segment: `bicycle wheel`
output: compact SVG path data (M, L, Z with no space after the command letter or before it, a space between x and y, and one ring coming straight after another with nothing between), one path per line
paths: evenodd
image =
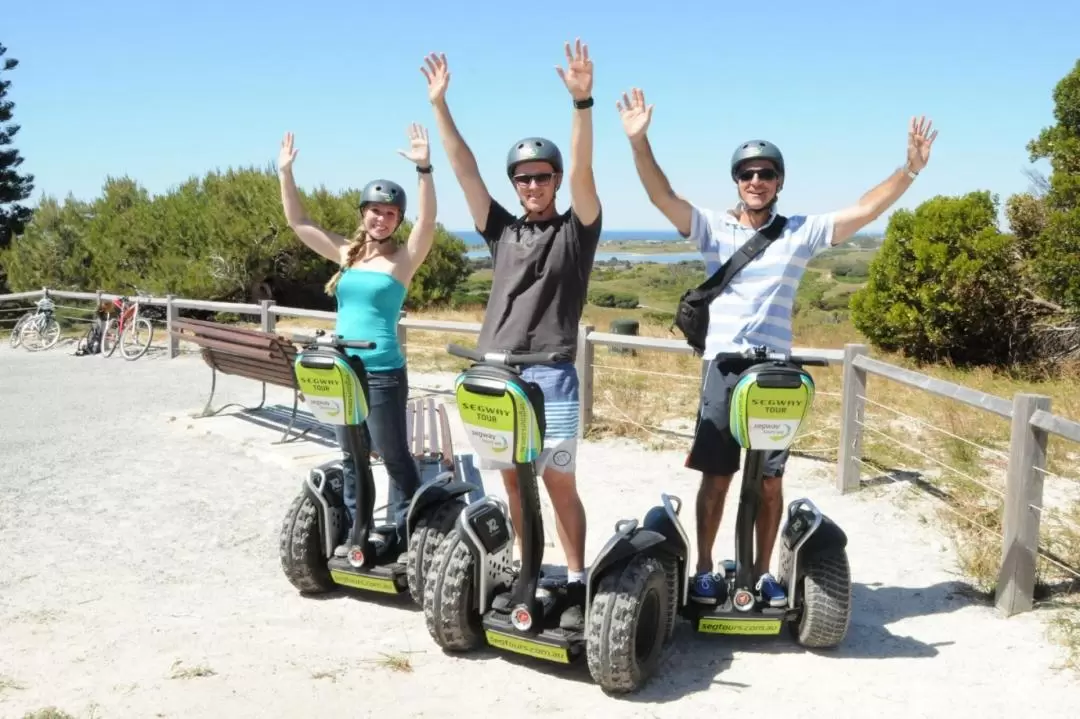
M125 327L120 339L120 351L123 357L128 360L134 360L142 356L148 349L152 341L153 327L149 319L139 317L134 323ZM132 345L130 349L127 343L130 338Z
M21 333L23 328L29 320L33 318L34 314L33 312L29 312L20 317L19 319L13 327L9 338L10 346L14 349L18 347L21 343Z
M106 322L102 336L101 355L106 358L111 356L116 349L119 342L119 335L115 318L110 318Z
M51 349L60 340L61 330L59 323L54 317L50 316L43 320L39 326L39 338L41 342L40 350L46 350Z

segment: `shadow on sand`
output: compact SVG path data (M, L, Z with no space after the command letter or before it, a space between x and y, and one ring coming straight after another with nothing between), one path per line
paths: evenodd
M952 642L926 643L914 637L892 634L886 626L907 618L952 612L979 602L966 584L955 582L947 582L917 589L855 583L852 589L853 610L849 632L843 644L833 650L810 650L799 647L785 629L775 637L716 636L696 633L688 621L679 619L673 640L653 677L643 689L635 694L618 696L621 700L631 702L666 703L700 691L707 691L715 685L747 688L748 684L724 681L722 673L741 653L772 654L815 654L822 661L857 659L887 660L892 659L931 658L938 654L938 648ZM453 656L476 661L504 660L552 678L593 684L585 658L568 666L486 648ZM556 576L561 569L544 567Z

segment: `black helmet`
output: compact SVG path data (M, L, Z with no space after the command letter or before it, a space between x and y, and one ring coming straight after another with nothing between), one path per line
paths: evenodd
M390 204L397 207L403 221L406 209L406 194L403 188L392 180L378 179L368 183L362 190L358 208L362 210L368 203Z
M561 153L554 143L544 138L536 137L530 137L521 140L513 145L508 152L506 165L508 175L512 178L517 165L524 162L535 161L544 161L551 164L555 173L560 173L564 170Z
M743 161L754 159L766 159L776 163L778 174L785 175L785 169L783 157L779 148L772 143L764 140L752 140L740 144L733 153L731 160L731 171L732 179L735 179L737 168Z

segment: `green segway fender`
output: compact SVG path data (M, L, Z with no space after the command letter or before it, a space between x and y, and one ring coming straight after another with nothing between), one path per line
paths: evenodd
M455 394L461 420L475 453L481 458L505 463L528 464L538 459L542 447L542 421L533 406L536 398L529 396L529 387L518 378L493 368L477 367L461 373L456 379Z
M732 435L741 447L748 450L784 450L789 448L809 415L815 393L815 384L811 375L803 369L789 365L762 363L751 367L741 373L731 392L729 423Z
M360 379L344 355L333 350L317 348L298 353L294 363L294 368L299 390L303 393L305 403L317 421L324 424L342 426L362 425L369 416L368 402Z

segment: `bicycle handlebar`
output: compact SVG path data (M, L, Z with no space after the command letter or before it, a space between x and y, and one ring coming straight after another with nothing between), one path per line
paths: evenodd
M513 366L532 364L550 364L558 361L558 353L552 352L519 353L507 352L494 352L482 353L470 348L464 347L451 342L447 347L447 351L452 355L477 362L498 363Z
M349 340L343 339L334 334L327 335L324 330L317 330L314 336L294 333L290 338L293 343L304 345L317 345L332 346L337 348L358 349L374 349L376 346L375 342L364 340Z
M782 352L770 351L763 347L756 347L737 352L721 352L716 355L715 360L740 360L765 362L770 361L788 362L794 364L826 367L829 363L827 359L816 357L798 355Z

